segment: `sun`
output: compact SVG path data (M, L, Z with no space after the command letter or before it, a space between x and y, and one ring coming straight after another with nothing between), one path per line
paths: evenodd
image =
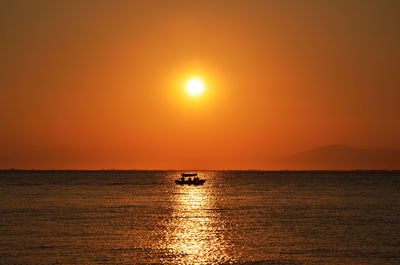
M190 78L186 83L186 90L189 94L193 96L197 96L201 94L203 91L204 86L203 81L197 78Z

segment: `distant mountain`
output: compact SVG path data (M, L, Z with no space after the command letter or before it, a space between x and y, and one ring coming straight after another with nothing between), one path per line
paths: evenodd
M361 170L387 169L391 170L400 169L400 149L360 149L342 145L330 145L317 148L307 151L295 154L272 161L271 165L275 168L279 169L302 170L352 170L363 169Z

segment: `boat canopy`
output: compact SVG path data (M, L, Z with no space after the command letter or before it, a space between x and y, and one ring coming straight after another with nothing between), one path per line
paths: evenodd
M189 173L185 173L181 174L182 176L183 177L197 176L197 173L187 174Z

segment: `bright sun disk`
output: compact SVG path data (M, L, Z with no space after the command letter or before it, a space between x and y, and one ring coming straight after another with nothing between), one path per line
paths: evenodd
M203 91L204 84L203 83L200 79L195 78L191 78L193 79L188 80L186 84L186 91L190 94L194 96L201 94Z

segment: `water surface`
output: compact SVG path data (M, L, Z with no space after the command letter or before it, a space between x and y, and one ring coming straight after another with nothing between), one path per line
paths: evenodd
M0 177L0 264L234 264L398 264L400 260L400 172L251 172L211 171L200 172L200 177L208 179L203 186L176 186L174 182L181 172L167 171L87 171L9 172L2 171Z

